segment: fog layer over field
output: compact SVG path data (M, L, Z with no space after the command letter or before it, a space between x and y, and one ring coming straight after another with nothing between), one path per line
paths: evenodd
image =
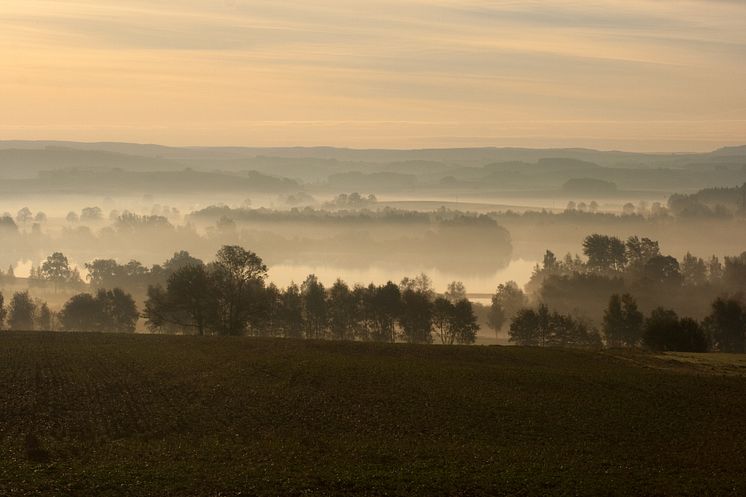
M183 250L207 262L223 245L240 245L257 253L268 266L268 281L282 288L303 281L311 272L329 286L339 277L352 284L399 282L403 277L426 273L436 292L443 292L451 281L461 281L471 299L488 305L497 285L513 280L522 289L542 265L548 248L559 258L581 254L584 237L596 232L625 240L634 235L658 241L661 253L682 260L688 252L705 259L742 254L746 243L746 147L732 147L699 154L646 154L575 149L501 149L361 150L326 148L178 148L118 143L0 142L0 190L3 194L0 267L17 279L2 278L5 293L27 287L49 255L60 251L79 274L83 286L52 289L38 285L31 291L58 307L73 293L85 289L90 275L85 263L113 258L120 266L136 260L145 272ZM148 284L140 283L129 290L142 303Z

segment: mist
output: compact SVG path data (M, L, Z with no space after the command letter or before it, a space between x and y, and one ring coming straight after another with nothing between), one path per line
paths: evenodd
M1 0L0 24L0 495L65 497L270 496L746 496L746 2L735 0L376 0L369 2L274 0Z

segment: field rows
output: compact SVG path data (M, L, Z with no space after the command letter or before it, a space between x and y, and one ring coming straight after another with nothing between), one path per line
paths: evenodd
M354 494L375 495L745 495L746 377L700 373L698 368L661 369L654 358L640 355L633 361L607 354L508 347L446 347L251 339L81 334L1 333L0 342L0 493L4 495L343 495Z

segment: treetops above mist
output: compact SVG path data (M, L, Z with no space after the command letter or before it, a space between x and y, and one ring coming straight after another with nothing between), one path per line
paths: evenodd
M613 236L594 234L586 237L582 242L583 256L567 254L560 258L547 249L542 263L536 266L526 289L533 302L546 305L554 311L569 314L598 325L602 318L602 311L612 295L628 294L634 296L643 311L651 311L658 306L701 321L709 314L711 303L721 297L734 296L737 300L746 294L746 252L734 256L702 258L688 253L680 260L662 252L658 242L645 237L632 236L624 240ZM498 294L503 294L511 313L515 313L514 298L507 298L512 293L498 289Z

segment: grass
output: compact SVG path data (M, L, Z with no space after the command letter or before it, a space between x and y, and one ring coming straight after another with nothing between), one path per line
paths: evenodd
M266 339L2 332L0 344L0 495L140 496L325 495L746 495L746 376L713 367L677 357L637 353L600 353L508 347L455 347L319 342Z

